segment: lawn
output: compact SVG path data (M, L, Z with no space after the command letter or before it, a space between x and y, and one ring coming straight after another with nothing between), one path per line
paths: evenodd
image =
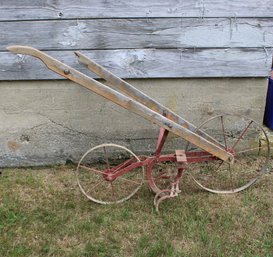
M273 256L273 173L265 175L258 183L243 192L232 195L215 195L199 189L187 175L182 184L182 192L177 198L163 202L160 206L160 214L156 213L153 204L153 195L145 184L132 199L118 205L99 205L88 200L80 191L76 183L73 165L56 167L34 169L3 169L0 178L0 256L129 256L144 257L173 256Z

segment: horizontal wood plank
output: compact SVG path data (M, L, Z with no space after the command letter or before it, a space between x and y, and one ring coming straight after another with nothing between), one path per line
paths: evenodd
M86 18L113 18L136 17L273 17L273 5L271 1L259 0L237 1L239 0L178 0L152 0L148 1L138 0L130 1L122 0L116 1L94 0L90 1L86 0L49 0L45 1L23 0L1 0L0 11L0 20L4 20L57 19Z
M262 48L250 49L246 48L242 49L236 49L229 49L146 49L124 50L104 50L82 51L85 54L117 75L124 78L170 78L211 77L265 77L269 75L272 58L273 48L264 49ZM16 55L6 52L1 52L0 55L1 60L0 65L0 80L32 80L63 79L63 78L47 69L42 62L34 58L28 56ZM93 77L97 77L90 73L86 68L78 64L73 52L71 51L48 51L47 53L71 66L80 70Z
M158 48L185 48L198 47L202 48L227 47L272 47L273 37L273 19L252 19L246 18L236 19L218 18L200 19L188 18L184 19L178 18L173 19L107 19L91 20L41 21L7 22L0 22L1 29L0 32L0 50L4 50L7 45L15 44L28 45L41 49L47 50L62 49L111 49Z

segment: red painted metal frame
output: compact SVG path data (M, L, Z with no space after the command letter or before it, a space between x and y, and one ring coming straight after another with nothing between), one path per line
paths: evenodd
M104 179L108 181L113 181L119 177L135 169L140 167L147 166L146 176L148 183L150 187L155 193L159 192L157 187L154 182L151 175L153 167L155 163L170 162L178 163L177 161L176 154L169 154L161 155L162 150L167 138L169 131L161 127L157 141L157 144L154 156L147 157L145 156L140 156L140 162L135 162L134 158L126 161L113 168L102 171ZM193 151L189 152L185 152L187 161L184 163L179 163L182 165L176 169L178 169L178 171L175 179L177 183L182 176L186 166L182 164L193 163L198 163L208 161L219 160L218 158L205 151Z

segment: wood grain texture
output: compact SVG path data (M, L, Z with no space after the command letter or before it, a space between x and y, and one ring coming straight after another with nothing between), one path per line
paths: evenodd
M0 50L4 50L6 46L11 44L30 45L36 48L44 50L83 49L112 49L155 48L162 48L209 47L272 47L273 37L273 19L251 19L247 18L235 19L220 18L216 19L174 18L168 19L111 19L86 20L46 21L1 22L0 39Z
M44 1L22 0L1 0L0 11L0 20L5 20L58 19L83 18L107 18L142 17L273 17L273 5L271 0L249 0L244 2L236 0L167 0L152 0L148 1L138 0L130 1L122 0L116 1L94 0L90 1L86 0L50 0Z
M207 77L265 77L269 75L273 48L261 49L262 48L250 49L236 49L146 49L124 50L105 50L83 51L88 57L94 60L115 74L123 78L165 78L198 77L202 78ZM44 65L39 61L29 56L15 55L3 51L0 55L0 76L1 80L14 80L63 79L60 76L46 69ZM86 68L78 64L72 51L48 51L47 53L60 60L85 73L94 77Z
M14 53L26 55L30 55L41 60L45 64L47 68L87 89L124 108L163 128L188 141L224 161L229 161L233 162L234 158L230 153L199 135L194 133L183 126L182 126L147 107L129 97L94 79L89 77L75 69L38 50L34 48L26 46L13 46L8 49Z

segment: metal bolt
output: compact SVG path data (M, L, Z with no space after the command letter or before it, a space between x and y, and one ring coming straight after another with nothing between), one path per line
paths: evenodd
M70 70L66 69L64 71L65 76L66 75L70 74Z
M174 126L172 124L165 122L164 125L169 126L167 127L171 128Z

